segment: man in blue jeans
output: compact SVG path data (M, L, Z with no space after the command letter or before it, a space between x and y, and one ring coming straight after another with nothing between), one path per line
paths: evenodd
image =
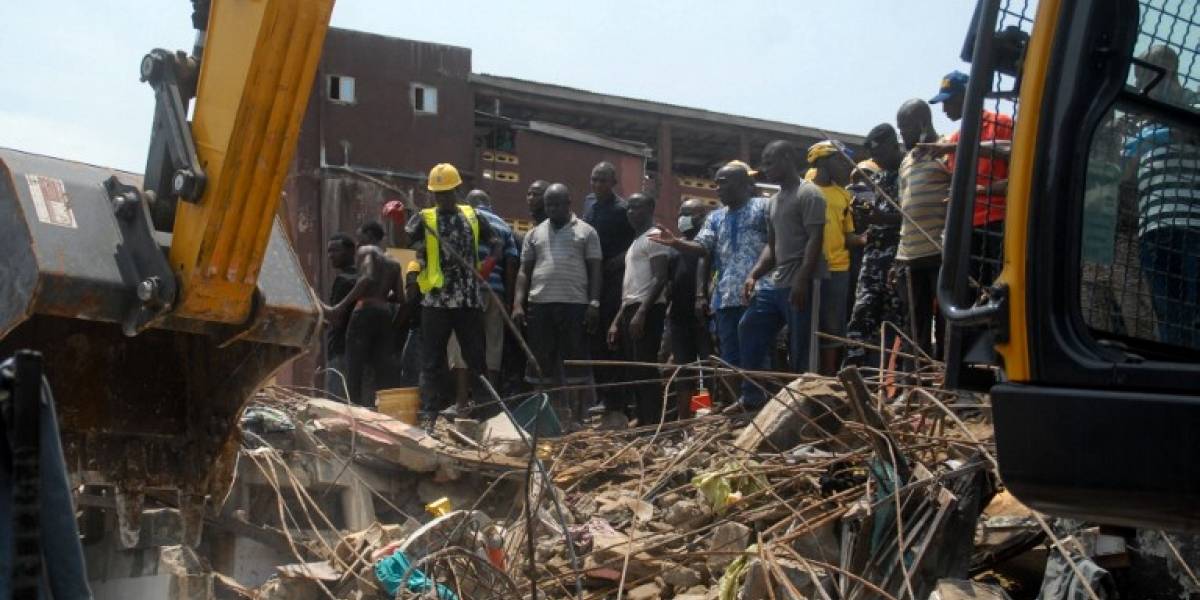
M768 240L768 199L755 196L755 186L749 167L740 161L731 161L716 172L715 181L723 207L711 212L694 240L679 238L665 230L650 239L674 248L679 252L700 255L703 259L697 269L696 299L698 308L710 307L715 320L721 360L734 366L744 367L739 340L738 327L748 303L742 292L743 284L758 260ZM769 281L763 281L759 287L769 286ZM696 315L705 313L698 309Z
M828 271L823 254L823 231L826 218L825 198L818 187L802 179L797 171L798 153L790 142L780 140L769 143L763 151L761 170L767 181L780 185L780 191L770 200L768 240L758 261L743 284L743 294L749 305L739 325L740 348L745 369L764 369L778 333L785 324L789 327L789 367L796 372L815 371L815 314L819 314L820 280L828 276ZM754 381L743 381L741 403L745 408L758 409L766 402L763 392ZM771 284L755 290L762 279Z

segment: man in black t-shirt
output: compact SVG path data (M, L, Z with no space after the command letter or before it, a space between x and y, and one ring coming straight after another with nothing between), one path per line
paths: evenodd
M608 162L601 162L594 167L591 174L592 193L587 196L584 203L583 220L596 230L601 244L603 279L599 304L601 326L591 337L591 356L593 360L613 360L622 358L621 351L610 349L607 340L607 324L612 322L620 308L625 265L625 254L636 235L627 218L627 206L625 200L615 193L617 174L614 165ZM628 390L618 387L608 387L597 390L607 413L626 413L629 398ZM609 367L595 367L592 371L597 384L614 383L621 380L620 370Z
M697 307L697 272L701 255L672 251L669 270L671 276L668 316L672 358L673 364L686 364L707 358L712 352L712 341L708 331L706 313L697 310L707 311L707 302L699 302L703 306ZM684 202L679 208L678 228L680 235L689 240L693 240L705 222L710 207L694 197ZM679 419L690 418L690 400L697 387L694 381L689 380L676 383L677 415ZM696 376L697 372L682 371L679 376L688 377Z

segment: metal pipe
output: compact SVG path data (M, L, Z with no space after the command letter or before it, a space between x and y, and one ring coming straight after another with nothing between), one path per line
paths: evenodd
M969 246L973 226L971 218L976 198L976 175L978 168L978 143L980 134L983 101L992 84L993 72L993 47L999 0L982 0L975 41L972 69L964 100L962 124L951 187L951 201L948 208L944 238L942 263L938 281L937 298L943 314L947 320L960 325L978 324L987 321L998 312L1000 305L992 303L982 306L963 307L959 304L966 295L967 283L966 275L969 267Z

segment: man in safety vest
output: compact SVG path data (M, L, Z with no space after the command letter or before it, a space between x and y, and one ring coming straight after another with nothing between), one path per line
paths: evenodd
M470 374L474 401L479 404L483 399L479 376L486 373L483 299L481 294L488 292L476 272L486 281L502 252L502 241L472 207L462 202L460 195L462 180L455 166L443 163L434 166L429 175L427 187L435 195L435 206L420 211L410 219L405 229L421 268L417 281L423 297L421 304L421 388L423 420L431 424L437 412L453 395L447 364L447 344L451 333L455 333ZM466 405L456 402L454 414L465 417L468 410ZM491 252L480 262L478 248L489 247Z

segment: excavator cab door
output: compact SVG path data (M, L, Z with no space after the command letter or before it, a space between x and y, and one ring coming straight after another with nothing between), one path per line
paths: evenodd
M1175 530L1200 529L1200 395L1200 93L1200 14L1195 0L1041 0L1028 38L1013 77L997 73L1004 63L1001 21L1015 2L983 1L977 18L971 79L963 114L976 115L990 103L1004 103L996 84L1014 80L1014 130L1002 227L981 229L969 220L982 197L973 191L983 164L979 122L964 124L949 214L939 301L959 344L948 343L947 363L951 379L981 367L996 379L990 386L1002 480L1022 501L1044 512L1102 522ZM994 235L1003 240L1002 272L972 288L979 252ZM993 354L980 360L969 341L990 335Z

